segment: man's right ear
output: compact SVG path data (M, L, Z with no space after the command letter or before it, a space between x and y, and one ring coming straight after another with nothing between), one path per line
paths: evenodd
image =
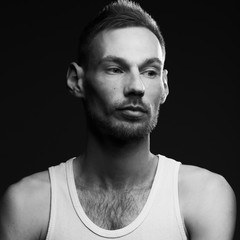
M70 91L74 96L84 98L85 96L83 80L84 82L84 71L82 67L77 64L77 63L74 62L70 64L70 65L67 72L67 85Z

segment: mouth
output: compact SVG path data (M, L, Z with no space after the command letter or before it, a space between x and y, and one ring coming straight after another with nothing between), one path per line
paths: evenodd
M124 107L118 109L122 114L125 117L129 119L138 119L142 118L146 115L147 111L146 109L145 109L141 106L131 106L133 105Z
M119 110L126 111L138 112L147 113L147 110L141 106L135 106L129 105L131 106L127 106L125 107L119 108Z

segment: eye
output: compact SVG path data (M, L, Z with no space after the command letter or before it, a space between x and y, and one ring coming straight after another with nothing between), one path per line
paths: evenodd
M106 70L107 73L110 74L120 74L124 72L118 67L108 67Z
M147 70L142 73L145 77L150 78L155 78L159 76L159 72L155 70L154 70L150 69L152 70Z

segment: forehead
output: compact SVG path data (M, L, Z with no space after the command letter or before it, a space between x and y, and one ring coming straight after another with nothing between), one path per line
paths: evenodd
M103 58L109 55L119 57L125 59L129 62L136 64L140 63L146 59L153 58L158 58L163 64L164 60L163 52L158 39L151 31L146 28L140 27L129 27L127 28L117 29L104 31L99 33L95 38L92 43L92 54L95 60L99 61Z

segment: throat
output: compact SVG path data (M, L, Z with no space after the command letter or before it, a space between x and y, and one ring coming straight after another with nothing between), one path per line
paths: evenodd
M135 220L142 210L147 201L150 191L151 187L142 189L132 189L117 191L115 190L111 191L107 191L100 189L89 190L83 187L77 189L79 200L85 213L92 222L103 229L112 230L120 229L128 225Z

